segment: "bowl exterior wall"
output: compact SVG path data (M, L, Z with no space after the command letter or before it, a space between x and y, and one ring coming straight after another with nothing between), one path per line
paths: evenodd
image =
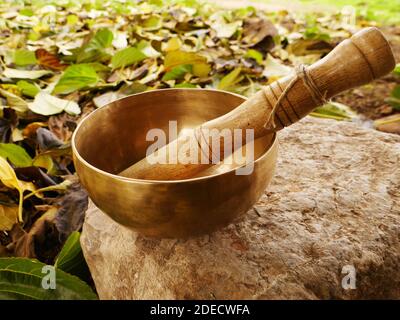
M254 163L254 169L250 175L237 175L235 171L230 171L215 175L200 178L174 181L153 181L129 179L114 175L113 168L120 171L118 160L106 170L112 173L104 172L105 168L98 168L93 162L101 163L99 151L99 147L92 148L91 143L102 143L96 141L96 136L90 140L86 133L92 135L95 131L86 126L92 122L98 124L102 121L107 121L108 113L84 119L76 131L73 138L73 151L74 163L82 185L86 188L92 201L104 212L117 222L147 236L174 238L185 238L211 232L228 224L251 208L263 193L270 182L274 172L277 156L278 144L274 136L272 141ZM197 112L196 120L186 121L185 126L209 120L234 108L245 99L229 93L212 90L190 90L189 96L208 101L204 108L208 107L213 111L199 116ZM145 99L150 99L153 92L159 95L159 90L128 97L130 105L136 99L140 106L141 95L146 95ZM102 108L114 108L119 106L119 112L123 112L123 99ZM163 96L167 101L173 90L163 90ZM173 102L180 105L178 109L180 114L183 101L178 99ZM222 110L215 108L224 98L224 105ZM173 111L169 110L169 119L174 119ZM132 153L131 157L141 157ZM149 123L147 118L141 122ZM111 116L114 122L119 120ZM166 126L157 122L155 125ZM137 114L139 122L141 115ZM100 119L101 115L107 119Z

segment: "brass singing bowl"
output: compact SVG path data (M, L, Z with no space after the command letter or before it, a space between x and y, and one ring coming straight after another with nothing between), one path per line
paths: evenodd
M159 128L168 133L169 120L177 121L179 131L185 128L191 128L229 112L243 102L245 98L239 95L223 91L203 89L166 89L145 92L120 99L96 110L81 121L74 133L72 140L74 163L81 182L88 192L95 205L117 222L147 236L174 238L184 238L211 232L228 224L251 208L265 190L273 175L277 157L277 143L275 134L257 140L254 157L254 169L250 175L237 175L235 168L231 167L222 172L216 169L207 170L207 175L189 179L166 181L132 179L116 175L130 165L145 157L146 149L155 141L146 141L146 134L150 129Z

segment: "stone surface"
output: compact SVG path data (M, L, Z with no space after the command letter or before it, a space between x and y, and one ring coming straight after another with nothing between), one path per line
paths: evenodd
M352 123L307 118L280 133L280 155L276 174L271 185L255 206L241 220L213 234L187 240L161 240L145 238L117 224L92 205L88 210L81 241L85 255L101 299L259 299L400 298L400 137L360 127ZM342 289L342 268L347 265L354 266L356 271L356 290Z

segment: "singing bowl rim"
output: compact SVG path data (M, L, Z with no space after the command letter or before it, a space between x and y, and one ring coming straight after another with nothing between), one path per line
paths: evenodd
M89 121L93 117L95 113L99 112L104 108L109 108L117 102L121 102L126 99L143 95L150 95L158 92L173 91L197 91L206 93L211 92L223 93L236 96L242 99L247 100L245 96L227 91L223 90L206 88L167 88L165 89L157 89L134 94L121 98L115 100L95 110L82 119L77 126L73 133L71 141L71 146L73 154L81 164L99 173L108 177L130 183L157 184L173 184L205 180L215 177L231 173L231 172L236 170L240 167L223 172L210 175L193 178L173 180L155 180L141 179L125 177L102 170L91 164L82 157L78 151L76 145L76 138L80 129L85 121ZM257 163L267 156L275 147L278 142L276 133L275 132L271 144L268 148L260 157L253 161L253 163Z

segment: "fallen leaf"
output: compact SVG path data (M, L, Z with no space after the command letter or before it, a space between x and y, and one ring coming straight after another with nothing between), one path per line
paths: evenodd
M49 130L44 128L38 128L36 132L37 136L37 140L39 147L41 151L44 151L52 149L57 148L63 145L63 141L57 138L57 136Z
M50 131L54 134L55 134L58 139L65 142L70 140L72 136L72 134L75 129L77 125L77 124L74 117L66 113L62 113L62 114L51 116L50 117L48 121L48 126Z
M114 34L114 38L112 42L112 45L117 49L123 49L127 47L128 45L127 36L126 32L115 32Z
M14 254L19 257L38 258L47 263L51 263L55 257L57 252L61 249L61 245L58 239L58 234L54 222L55 217L57 213L57 207L53 207L47 211L38 219L37 219L28 232L18 239L15 245Z
M10 108L5 108L2 110L3 116L4 117L0 117L0 141L3 142L9 142L11 138L13 130L14 130L18 123L18 119L16 111Z
M57 56L51 53L44 49L40 48L35 51L36 58L38 63L39 64L44 67L49 69L58 71L59 70L64 70L67 66L66 64L62 64Z
M114 37L112 31L106 28L102 28L96 31L94 36L90 38L90 40L79 49L76 55L76 60L78 64L86 63L88 62L99 61L109 56L105 51L105 49L111 46Z
M399 76L400 76L400 63L398 63L393 71L393 73Z
M24 128L22 132L23 136L27 137L32 138L36 135L36 131L38 128L47 126L47 124L43 122L33 122L31 123L30 123Z
M15 170L16 176L17 174L18 179L25 181L29 181L35 184L39 188L43 188L57 185L63 182L63 179L60 177L46 173L39 167L35 166L28 166L30 167L16 168ZM42 154L38 156L43 156Z
M211 69L211 68L207 62L207 59L204 57L195 53L190 52L178 51L172 51L167 53L164 62L164 67L167 72L178 66L183 65L192 65L193 70L192 71L194 75L201 77L207 76Z
M111 62L113 69L115 69L128 66L135 63L139 62L145 59L146 55L139 49L134 47L129 47L116 52L115 54L112 58Z
M22 212L23 194L25 190L34 191L35 189L34 184L22 181L17 178L16 174L13 169L9 164L6 159L0 156L0 179L3 184L7 187L18 190L20 197L19 201L18 214L18 219L21 223L23 221Z
M218 89L223 90L228 90L231 88L243 79L243 77L240 77L241 69L242 68L236 68L228 74L222 78L218 85Z
M124 95L117 91L111 91L98 96L92 99L96 107L99 108L112 102L116 100L125 96L126 95Z
M59 209L55 219L57 228L59 232L62 239L65 240L73 231L77 231L81 229L84 219L84 215L87 209L88 205L88 197L87 193L79 183L74 183L67 192L58 202Z
M11 230L14 225L14 224L18 222L18 206L7 206L0 204L0 231L7 231Z
M312 115L316 117L318 117L329 118L337 120L349 120L355 118L357 115L350 107L341 103L330 101L330 102L320 107L315 108L311 114Z
M11 138L12 142L16 143L16 142L24 140L24 137L22 133L22 132L23 131L18 128L14 128L12 131L12 133Z
M68 100L58 98L49 94L45 92L39 92L35 97L34 101L28 104L30 110L38 114L45 115L52 115L57 114L64 111L70 114L76 115L81 113L79 106L76 102Z
M17 49L19 50L15 50L14 53L13 62L18 66L34 65L37 61L36 60L35 54L33 51L21 49Z
M290 67L280 63L277 59L275 59L270 55L268 55L266 60L264 64L264 70L262 74L262 75L266 77L271 81L269 82L274 81L280 78L288 75L293 72L293 69Z
M150 31L152 31L160 29L162 26L162 18L163 17L154 15L144 21L143 24L143 29Z
M185 74L188 73L192 72L192 65L180 65L176 67L175 67L170 71L164 74L163 78L162 79L163 81L174 80L182 79Z
M19 80L17 83L17 85L23 95L33 98L34 98L37 93L40 92L40 88L37 84L29 82L25 80Z
M53 172L54 168L54 162L51 156L46 154L42 154L44 155L39 155L34 158L32 162L33 165L37 167L40 167L46 169L46 172L49 173Z
M160 56L161 55L160 52L159 52L152 47L151 43L147 42L149 41L142 40L138 43L137 48L148 58L155 58Z
M96 85L100 79L92 66L88 64L77 64L68 67L64 72L54 88L53 93L58 94L66 94L88 87L92 87Z
M245 20L243 28L243 33L244 37L243 37L242 41L248 44L255 45L262 41L267 37L273 38L278 35L278 31L272 22L268 20L261 18L256 17L250 18Z
M2 73L5 77L9 78L24 79L37 79L43 77L43 76L51 74L52 72L48 70L22 70L9 68L5 68Z
M288 45L289 46L285 49L287 50L289 54L293 54L297 56L303 56L313 54L322 54L330 52L333 48L335 46L333 46L329 43L323 40L305 39L300 39Z
M394 109L400 110L400 85L397 85L392 91L390 97L388 97L385 101L391 105Z
M182 42L181 41L178 37L176 37L169 39L167 42L162 44L163 50L164 51L166 52L179 50L182 46Z
M28 104L25 100L18 96L10 92L0 88L0 94L4 97L6 98L8 106L15 110L16 112L20 113L24 113L29 110L28 109Z
M396 114L389 116L379 119L374 122L374 127L378 130L384 132L396 134L400 134L400 114Z
M221 18L211 25L211 28L215 30L216 32L217 37L222 38L229 38L233 36L238 29L242 24L242 21L237 21L229 23L224 22Z
M249 49L244 56L245 58L249 58L253 59L259 64L261 64L263 61L263 57L262 53L258 51L253 49Z
M10 143L0 143L0 157L2 157L9 160L14 166L21 167L26 167L31 165L32 163L32 159L29 155L25 150L25 149L20 146L16 144Z

